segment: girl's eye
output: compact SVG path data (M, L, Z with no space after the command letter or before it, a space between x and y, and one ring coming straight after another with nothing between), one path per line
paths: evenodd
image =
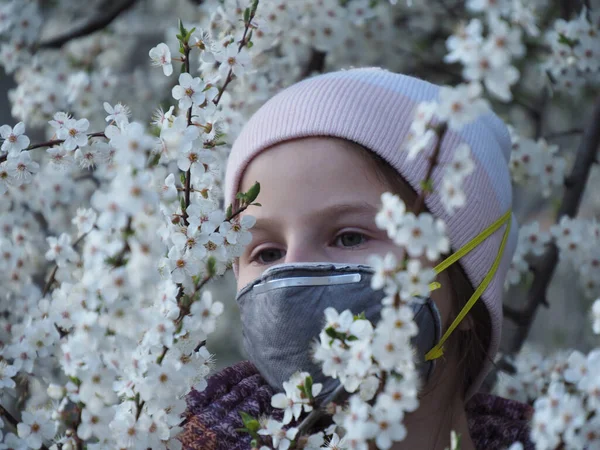
M355 247L360 245L367 241L367 237L363 233L355 232L347 232L342 234L337 237L335 243L340 242L343 247Z
M284 253L279 249L273 248L268 248L260 251L252 258L252 261L256 261L260 264L270 264L282 258Z

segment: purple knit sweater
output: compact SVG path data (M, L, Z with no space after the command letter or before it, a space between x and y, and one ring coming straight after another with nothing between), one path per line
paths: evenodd
M209 378L207 388L201 392L193 390L187 396L187 409L184 430L179 438L183 445L183 450L250 450L250 436L246 433L237 433L236 428L243 427L239 411L244 411L255 417L266 414L281 420L283 411L273 409L270 404L273 391L250 361L243 361L223 370ZM524 445L525 450L534 450L534 446L529 439L529 424L533 411L529 405L486 394L477 394L466 404L470 433L477 450L500 450L506 448L516 441L521 441Z

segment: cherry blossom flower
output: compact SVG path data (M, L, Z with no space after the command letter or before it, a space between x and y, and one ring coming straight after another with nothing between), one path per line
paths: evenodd
M129 108L125 105L118 103L113 107L108 102L104 102L103 106L105 110L109 115L104 119L108 122L113 122L117 123L121 127L129 122L129 117L131 113Z
M490 107L488 102L481 97L482 93L482 88L480 83L474 82L467 84L462 84L455 87L442 86L439 91L439 105L437 113L441 120L447 121L450 128L455 130L459 130L465 125L469 124L479 116L488 112Z
M600 299L597 299L594 303L592 308L593 324L593 330L595 334L600 334Z
M41 411L37 411L33 412L23 411L21 415L22 422L18 424L17 428L19 437L25 440L25 441L30 448L39 449L42 445L44 440L47 440L53 438L56 432L56 427L54 423L48 420L47 416Z
M16 384L12 378L16 375L18 369L14 366L10 365L5 361L0 361L0 388L5 389L10 389L14 388Z
M461 24L456 32L446 40L446 46L450 53L449 53L444 57L444 61L448 63L467 61L472 57L473 51L475 51L483 41L482 34L483 25L479 19L471 19L468 25Z
M60 144L47 149L46 152L50 157L49 163L52 168L56 170L63 171L67 171L73 167L75 162L72 153L67 150L62 144Z
M521 251L525 254L530 253L539 256L543 254L546 245L550 240L550 234L540 230L540 225L538 221L533 221L529 223L522 225L519 230L519 242Z
M46 238L49 248L45 255L47 260L54 261L59 265L65 264L67 261L71 261L75 262L79 260L79 256L74 250L71 245L71 237L66 233L62 233L58 239L51 236Z
M265 428L258 430L258 434L271 437L273 442L273 447L277 450L287 450L290 446L291 442L295 437L299 429L295 428L283 429L284 424L273 419L268 419Z
M157 46L152 48L149 52L149 55L152 60L153 65L162 67L165 76L170 76L173 72L173 68L171 60L171 53L169 48L166 44L161 42Z
M16 156L17 157L8 158L5 168L10 177L10 182L18 186L31 183L35 174L39 171L40 165L36 162L32 160L29 151L23 151Z
M375 272L371 280L371 289L378 290L395 284L394 276L398 269L398 261L394 253L389 252L383 257L376 255L371 255L368 260L369 265L371 265Z
M378 402L372 409L372 419L374 423L378 428L375 439L375 442L378 448L384 450L391 448L393 442L403 440L407 433L406 429L401 422L402 416L402 411L395 408L390 408Z
M58 138L64 140L63 145L65 149L70 151L75 149L77 147L82 147L88 145L88 137L86 133L89 127L89 121L85 118L77 120L70 118L64 121L64 123L56 132Z
M299 386L303 386L306 379L310 374L306 372L300 372L298 371L291 376L289 380L284 382L283 386L285 393L278 393L274 395L271 400L271 405L275 408L284 409L283 425L287 424L291 422L292 418L298 419L303 410L307 412L311 411L312 407L309 402L309 399L300 391ZM322 388L321 383L316 383L312 385L311 394L313 398L319 395Z
M91 231L93 227L97 217L97 213L93 209L89 208L78 208L76 214L71 223L77 226L78 232L78 237Z
M212 294L209 290L202 293L201 299L193 303L190 309L191 315L188 321L196 320L197 324L189 328L198 328L200 325L208 334L214 331L216 327L216 320L224 312L224 307L223 303L217 301L213 301ZM186 318L183 322L187 323Z
M403 299L411 299L414 297L428 297L430 292L429 285L437 276L434 270L428 267L422 267L420 260L415 259L409 261L405 271L401 271L397 275L398 282L401 287L400 294Z
M381 200L382 206L376 215L375 218L376 225L381 229L386 230L389 237L393 239L396 235L399 227L402 225L406 211L406 205L398 196L388 192L384 192L381 196Z
M403 224L394 238L394 241L397 245L405 247L410 257L417 258L424 254L431 261L435 261L443 254L449 251L450 247L450 243L446 234L444 222L440 219L435 219L430 213L422 213L417 216L411 213L407 213Z
M451 177L444 177L442 181L441 188L439 191L444 208L449 215L455 214L456 210L462 208L466 203L466 193L462 188L459 183Z
M0 163L0 195L5 193L10 185L16 184L14 177L15 173L13 168L9 167L7 161L3 161L5 162Z
M30 142L29 138L24 134L25 130L25 126L23 122L19 122L12 128L8 125L2 125L0 128L0 135L4 141L1 145L0 150L7 152L12 156L15 156L24 149L28 147Z
M238 51L238 47L234 44L230 44L219 52L214 54L215 59L220 63L219 70L220 75L225 78L231 70L235 76L240 77L244 74L246 69L250 63L251 59L247 49L243 48Z
M202 80L198 77L193 77L188 73L184 72L179 77L179 84L173 87L172 91L172 95L174 99L179 101L178 105L180 109L188 109L194 104L203 104L206 98L204 91L205 86Z

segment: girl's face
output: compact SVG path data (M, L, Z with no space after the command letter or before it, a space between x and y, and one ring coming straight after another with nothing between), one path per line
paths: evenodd
M242 213L256 216L256 225L251 229L252 241L240 257L237 284L238 291L258 277L271 265L295 262L318 262L367 263L368 255L377 254L383 256L391 251L400 257L402 250L389 239L386 232L375 225L375 215L381 207L381 193L392 190L379 179L374 168L367 164L359 152L352 149L353 143L334 138L310 137L277 144L255 157L245 171L240 188L244 193L257 181L262 185L257 200L262 206L251 206ZM443 271L437 278L442 287L432 292L431 296L438 306L443 324L450 322L452 306L450 280ZM446 371L439 389L446 391L443 395L448 398L456 394L457 372L453 367L450 372ZM468 328L467 321L463 321L458 329ZM402 198L410 206L415 199ZM423 258L422 263L429 266L434 264Z
M384 255L390 251L400 256L402 250L388 238L386 231L378 228L375 223L375 216L381 205L381 193L391 190L379 178L373 169L358 152L349 147L356 144L339 139L323 137L311 137L281 143L271 147L254 158L245 171L239 190L246 191L257 181L262 185L257 201L263 206L251 206L242 214L250 214L256 217L256 225L251 229L252 241L239 258L239 273L237 284L239 290L258 277L271 265L294 262L320 262L367 263L368 256L372 254ZM450 314L449 292L444 292L449 284L441 280L443 288L431 294L437 301L443 320ZM445 297L447 301L440 301L439 295ZM431 266L430 262L423 260L424 264Z
M377 178L376 173L369 173L365 163L358 154L347 148L350 144L334 138L313 137L281 143L261 153L253 160L245 171L240 190L245 191L256 181L260 182L261 190L257 200L262 206L251 206L244 212L256 217L256 224L251 230L253 240L239 259L238 290L259 276L268 267L275 264L295 262L319 262L366 263L369 254L384 254L397 248L387 236L387 232L376 227L374 218L380 206L380 195L387 190Z

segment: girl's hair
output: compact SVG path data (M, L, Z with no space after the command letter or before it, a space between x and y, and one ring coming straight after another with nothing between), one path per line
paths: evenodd
M472 322L472 326L468 331L456 330L447 343L455 347L455 353L460 356L457 364L462 374L462 383L461 390L464 396L479 373L486 360L491 337L491 320L485 305L478 300L469 312ZM399 195L406 200L416 199L417 193L390 164L378 155L359 144L346 140L348 148L354 149L375 172L381 182L389 186L391 192ZM456 316L468 301L473 293L474 289L459 261L448 268L447 273L451 281L453 306L451 320Z

